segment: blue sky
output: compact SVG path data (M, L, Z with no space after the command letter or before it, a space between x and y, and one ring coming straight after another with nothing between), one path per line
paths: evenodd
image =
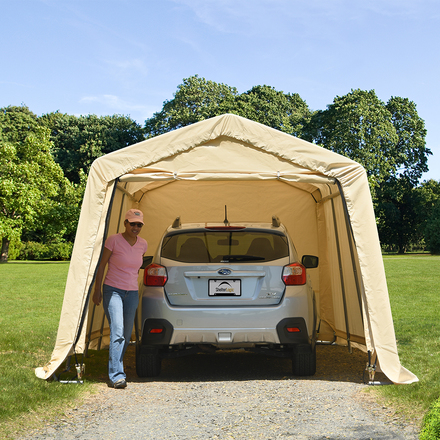
M312 110L325 109L335 97L347 94L352 89L375 90L379 98L386 102L392 96L401 96L414 101L428 131L427 145L433 153L428 162L430 171L422 177L440 180L440 37L440 1L431 0L245 0L0 0L0 26L2 30L0 82L0 107L25 104L38 115L58 110L67 114L129 115L141 124L155 112L161 109L164 101L171 99L184 78L197 74L206 79L236 87L241 94L256 85L266 84L284 92L298 93Z

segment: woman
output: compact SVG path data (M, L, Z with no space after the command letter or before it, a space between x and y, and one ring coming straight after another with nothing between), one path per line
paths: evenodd
M138 273L143 261L143 256L148 246L147 241L138 236L144 224L142 211L135 209L131 209L126 213L124 223L125 231L111 236L107 238L96 278L93 301L98 307L103 299L104 311L109 323L110 333L109 359L108 368L110 382L114 388L123 388L127 387L123 363L123 358L130 340L139 299L138 294ZM101 286L105 268L108 263L108 269L101 292Z

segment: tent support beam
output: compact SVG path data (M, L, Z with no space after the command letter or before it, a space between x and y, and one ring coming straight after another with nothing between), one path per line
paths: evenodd
M105 315L104 313L102 320L100 328L100 335L97 350L100 351L101 347L102 340L103 336L103 331L105 320Z
M117 182L115 182L115 187L112 195L112 199L108 213L110 213L113 202L115 191L117 189L123 192L121 205L120 206L120 210L118 220L118 224L117 229L119 230L121 222L122 214L122 210L123 202L126 195L132 200L136 201L131 195L128 191ZM105 322L105 315L104 313L100 328L100 333L98 345L97 350L99 351L101 349L103 334L103 330ZM85 350L87 354L89 346L90 343L90 339L94 317L95 306L94 305L92 315L92 319L90 323L90 328L88 341ZM106 220L106 231L104 237L108 236L107 235L109 219L109 215ZM136 323L136 334L138 333L137 322ZM103 242L103 247L101 251L101 257L104 246L105 242ZM99 262L97 268L99 267ZM96 277L96 271L95 274Z
M89 287L88 293L81 318L81 320L77 330L77 334L75 339L72 345L74 350L79 339L88 309L90 297L92 296L92 289L94 285L96 278L97 272L101 261L105 243L103 241L98 262L94 270L93 278ZM115 194L119 179L115 179L114 185L105 221L104 236L105 237L107 236L110 216L113 204ZM90 338L92 326L90 325L89 339L86 344L85 348L85 352L87 352L90 344ZM93 308L92 321L92 325L94 315L94 310ZM100 344L102 337L102 329L101 331L101 335Z
M344 210L344 214L346 227L351 259L355 282L359 306L360 316L361 314L362 324L364 319L362 311L362 305L361 290L359 280L359 276L356 265L353 245L355 241L350 221L348 209L346 202L345 197L343 197L343 190L339 180L335 179L338 188L341 195L341 199L343 206Z
M87 339L87 343L86 343L84 352L84 356L87 357L89 348L92 330L95 312L96 307L95 303L93 306L92 315L90 323L89 332Z
M342 295L344 312L345 323L346 327L347 341L349 352L352 353L351 343L350 338L349 323L347 309L346 293L345 289L344 276L343 272L342 263L341 251L339 241L339 234L336 217L335 210L334 202L334 198L331 198L332 213L335 233L335 238L337 250L340 278ZM342 192L341 197L342 199Z
M129 197L132 200L137 203L139 202L134 198L132 194L127 191L125 187L124 187L119 183L118 182L117 189L119 190ZM126 183L125 186L127 185Z

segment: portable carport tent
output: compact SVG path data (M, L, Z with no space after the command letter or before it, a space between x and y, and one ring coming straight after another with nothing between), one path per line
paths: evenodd
M95 307L89 299L93 288L95 274L106 235L122 231L125 210L134 207L143 210L146 225L141 232L150 244L148 255L154 255L161 235L178 215L185 222L224 221L224 205L228 206L229 221L269 221L276 214L287 228L300 255L313 254L320 257L319 267L309 271L317 298L319 314L319 340L336 341L368 349L378 359L382 371L395 383L412 383L418 378L401 366L398 355L385 275L369 187L364 168L350 159L258 123L233 115L227 114L197 123L139 143L98 158L92 165L85 193L65 291L56 343L50 362L45 366L36 369L37 377L48 379L69 355L108 345L108 330L102 307Z

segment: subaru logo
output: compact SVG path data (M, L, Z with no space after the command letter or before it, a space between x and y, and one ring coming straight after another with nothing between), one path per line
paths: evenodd
M231 274L231 270L229 269L220 269L219 271L218 269L218 274L221 275L229 275Z

